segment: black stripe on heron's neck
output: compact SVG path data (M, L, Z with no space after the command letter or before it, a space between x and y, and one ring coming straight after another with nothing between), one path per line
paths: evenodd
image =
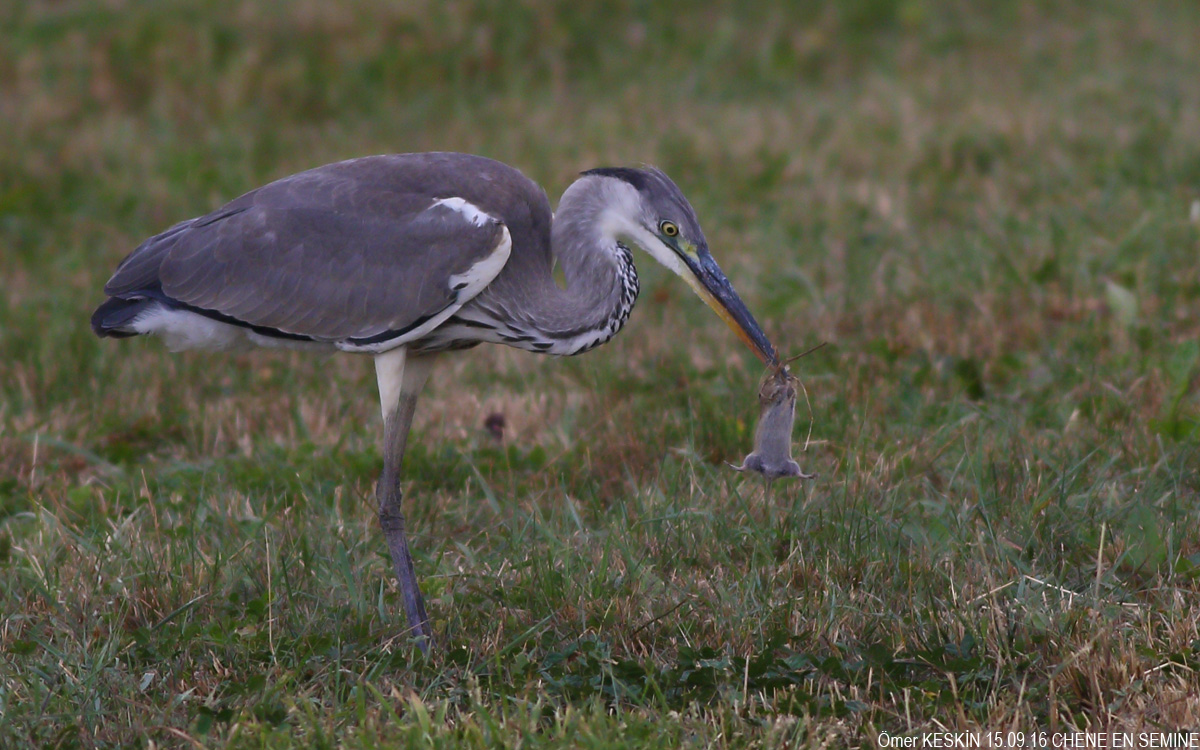
M648 188L649 182L648 174L642 170L624 167L602 167L585 171L581 174L585 176L591 175L612 177L627 182L637 190L642 191Z

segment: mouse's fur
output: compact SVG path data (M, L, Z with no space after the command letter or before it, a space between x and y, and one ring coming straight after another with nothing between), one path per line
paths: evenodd
M816 474L805 474L791 456L791 438L797 394L796 387L797 380L787 370L785 366L772 369L765 375L759 389L760 416L756 430L754 451L746 456L741 466L733 466L739 471L754 471L771 480L785 477L814 478Z

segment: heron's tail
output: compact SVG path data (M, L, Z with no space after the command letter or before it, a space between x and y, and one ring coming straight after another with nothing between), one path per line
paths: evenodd
M126 338L140 334L132 327L136 319L152 305L157 303L153 300L145 298L127 299L112 297L99 306L91 317L91 328L98 337Z

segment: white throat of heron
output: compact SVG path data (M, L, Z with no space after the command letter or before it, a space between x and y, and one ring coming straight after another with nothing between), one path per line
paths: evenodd
M736 331L740 330L729 314L676 252L669 247L657 236L619 210L609 209L602 216L599 225L606 244L611 246L619 242L636 245L662 265L683 279L704 302L710 307L732 328Z
M603 213L599 222L599 227L605 246L615 247L618 242L636 246L644 251L662 265L694 285L699 283L694 274L671 248L666 245L661 239L620 210L610 208Z
M626 200L621 208L608 208L601 216L598 225L606 246L614 246L618 242L636 245L662 265L683 279L703 302L718 315L742 342L758 353L759 348L742 325L733 316L727 308L701 281L697 275L684 261L678 253L664 243L662 239L630 216L631 201ZM636 205L636 197L632 201Z

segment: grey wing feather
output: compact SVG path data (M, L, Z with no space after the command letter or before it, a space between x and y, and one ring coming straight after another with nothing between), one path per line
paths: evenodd
M109 296L119 297L158 284L158 270L164 256L178 241L180 234L205 217L199 219L192 219L178 223L167 230L147 240L122 260L103 290Z
M165 296L191 306L216 312L250 324L326 340L367 337L405 329L467 299L449 281L491 256L504 236L504 226L495 218L477 223L453 208L433 203L436 197L372 180L344 168L324 168L292 176L253 191L208 215L179 224L143 244L120 265L104 291L114 297L159 283Z

